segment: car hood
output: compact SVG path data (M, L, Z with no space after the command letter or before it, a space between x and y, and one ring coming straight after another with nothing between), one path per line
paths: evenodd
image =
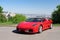
M33 24L38 24L35 22L21 22L20 24L19 22L19 26L18 24L19 28L27 28L32 27Z

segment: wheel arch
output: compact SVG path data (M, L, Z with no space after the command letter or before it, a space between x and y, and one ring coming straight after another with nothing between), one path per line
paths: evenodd
M43 25L41 24L39 25L43 27Z

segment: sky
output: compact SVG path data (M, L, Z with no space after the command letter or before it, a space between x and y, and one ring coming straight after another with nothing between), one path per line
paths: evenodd
M56 8L56 6L60 4L60 0L0 0L0 6L4 7L3 8L3 11L13 12L16 13L29 14L37 14L40 15L38 14L50 15Z

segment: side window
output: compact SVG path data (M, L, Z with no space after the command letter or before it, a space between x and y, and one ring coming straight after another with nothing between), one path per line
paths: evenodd
M45 21L44 17L42 20L41 18L41 22L44 22Z
M39 21L37 22L41 22L41 18L36 19Z

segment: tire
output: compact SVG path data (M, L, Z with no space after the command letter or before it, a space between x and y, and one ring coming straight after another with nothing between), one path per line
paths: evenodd
M40 26L38 32L38 33L42 33L42 26Z
M51 23L49 30L50 29L54 28L53 27Z

